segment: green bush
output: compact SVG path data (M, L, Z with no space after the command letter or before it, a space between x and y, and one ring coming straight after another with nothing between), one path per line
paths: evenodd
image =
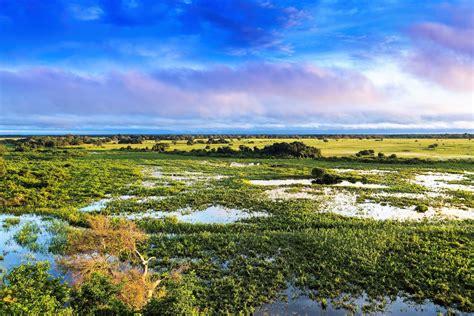
M419 204L415 207L415 211L422 213L424 213L428 211L428 206L424 204Z
M51 277L48 272L50 266L48 262L42 262L35 264L27 264L16 267L4 278L3 284L0 288L0 314L5 315L60 315L71 314L71 309L65 306L69 298L69 287L61 283L61 279Z

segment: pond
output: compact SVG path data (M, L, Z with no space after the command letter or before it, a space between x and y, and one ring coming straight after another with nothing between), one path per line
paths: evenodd
M220 206L212 206L205 209L206 210L195 211L188 209L184 209L180 211L167 212L163 211L156 211L152 210L145 212L120 215L126 218L134 220L146 218L156 218L175 217L181 222L197 224L226 224L233 223L239 220L255 217L264 217L269 215L263 212L247 212L242 210L227 208Z

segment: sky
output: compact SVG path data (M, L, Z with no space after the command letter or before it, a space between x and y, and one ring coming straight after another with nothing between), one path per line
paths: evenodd
M0 134L125 133L387 133L473 132L474 128L474 5L473 1L363 0L279 1L175 0L92 0L76 1L54 0L0 0Z

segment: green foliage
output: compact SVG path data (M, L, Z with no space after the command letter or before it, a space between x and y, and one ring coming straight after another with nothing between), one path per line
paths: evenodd
M162 285L163 288L161 297L155 297L144 307L144 315L171 315L169 316L178 315L196 315L200 314L198 307L198 301L195 296L197 288L197 281L195 275L191 273L182 278L183 277L177 277L169 279Z
M2 228L8 229L17 225L20 223L20 218L16 217L10 217L5 219L2 226L4 227Z
M366 150L362 150L357 153L356 154L357 157L370 156L370 157L374 156L375 152L374 150L370 149Z
M75 312L81 315L95 315L99 314L118 315L129 315L133 314L124 303L121 302L117 297L120 291L120 286L113 284L109 276L99 273L94 273L89 280L83 283L78 289L74 290L72 294L71 305L74 309Z
M335 184L341 182L344 178L336 174L328 173L325 169L321 168L316 167L318 168L313 168L312 172L312 176L316 177L315 178L312 183L318 184L322 184L326 185Z
M16 267L9 274L5 276L4 284L0 287L0 314L7 315L67 315L71 314L70 308L64 307L69 297L69 287L61 283L60 279L51 277L48 273L49 263L45 262L41 262L36 264L27 264Z
M152 151L161 152L165 152L170 146L170 144L166 143L157 143L152 147Z
M0 183L0 210L19 213L30 212L55 214L73 220L77 220L77 214L74 214L74 207L78 208L89 203L95 199L103 197L106 193L118 194L126 186L139 180L141 176L139 167L128 164L105 160L96 161L84 160L79 154L54 152L56 153L10 153L7 166L7 173Z
M42 232L39 226L35 223L28 222L14 235L14 239L19 245L33 249L38 250L39 246L36 242L38 238L38 234Z
M420 204L422 203L418 204L415 208L415 211L422 213L424 213L428 211L428 206L424 204Z

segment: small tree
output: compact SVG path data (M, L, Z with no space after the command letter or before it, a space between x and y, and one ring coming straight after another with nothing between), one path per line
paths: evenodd
M138 244L145 242L149 237L132 222L121 219L110 219L104 216L93 216L88 219L90 229L85 229L70 239L68 253L60 260L60 264L68 271L72 273L73 278L77 286L89 281L94 274L98 273L110 277L113 284L120 285L118 296L120 300L130 307L138 309L144 306L152 297L161 280L149 273L149 263L154 257L146 258L138 249Z

